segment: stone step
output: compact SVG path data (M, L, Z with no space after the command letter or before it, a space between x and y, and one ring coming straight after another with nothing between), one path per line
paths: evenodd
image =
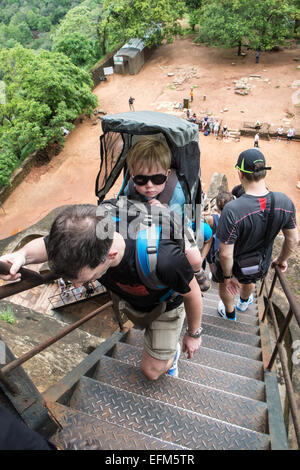
M208 386L216 389L226 391L238 395L261 401L265 401L265 387L263 382L251 379L195 363L191 360L179 359L179 378L192 382ZM141 349L124 343L118 342L113 350L111 356L119 361L128 363L138 367L140 366L141 358Z
M84 376L80 381L70 401L70 406L74 409L79 410L92 416L101 418L107 421L147 435L151 435L163 441L168 441L191 449L208 450L270 450L270 443L268 435L223 422L215 418L209 417L180 408L173 404L168 404L102 383Z
M80 411L72 409L57 403L48 404L51 409L51 413L62 428L51 437L51 442L61 449L66 450L164 450L182 450L186 448L154 437L143 434L132 429L125 428L116 423L111 423L100 417L95 417Z
M193 362L239 375L259 380L263 380L263 365L261 361L247 358L230 353L216 350L208 348L209 347L200 346L199 350L193 355ZM143 333L141 330L131 329L124 339L124 342L143 348ZM234 343L238 349L239 343ZM205 340L205 335L203 335L203 339Z
M205 386L185 381L185 380L164 375L155 381L150 381L135 367L106 356L103 356L100 360L94 374L94 379L125 390L150 398L156 399L175 406L211 417L259 432L265 432L267 425L267 405L261 402L218 390Z

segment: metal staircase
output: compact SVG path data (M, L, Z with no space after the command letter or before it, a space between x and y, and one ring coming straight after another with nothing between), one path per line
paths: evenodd
M203 335L202 345L191 360L186 360L184 354L179 361L179 378L164 376L156 381L150 381L141 374L139 366L143 344L143 332L134 328L127 333L117 332L90 355L85 361L72 371L58 384L45 392L44 397L49 412L59 427L51 439L59 448L68 449L147 450L198 449L263 449L288 449L275 372L264 372L261 333L256 302L251 305L246 313L239 313L235 322L219 318L216 311L219 298L215 289L204 294Z

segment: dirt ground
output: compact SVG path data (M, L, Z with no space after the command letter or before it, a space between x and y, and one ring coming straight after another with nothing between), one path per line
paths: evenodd
M281 124L287 127L285 119L293 115L289 122L296 128L300 128L300 108L294 107L295 93L295 81L300 79L300 72L297 68L300 48L261 54L260 63L256 65L254 51L247 51L245 56L237 57L236 50L222 51L202 45L193 44L191 38L178 39L172 44L162 46L156 49L139 74L134 76L112 75L106 83L101 83L94 91L99 101L99 107L108 113L129 112L128 99L131 94L135 98L135 110L150 110L182 115L174 107L185 98L189 98L190 87L194 87L194 100L190 109L201 117L207 112L220 119L232 129L238 129L242 122L255 121L267 122L277 127ZM4 203L0 208L1 240L34 224L56 207L67 204L82 203L96 203L94 188L99 165L99 138L102 126L93 117L78 125L67 138L65 147L59 155L43 166L35 167ZM267 183L269 189L282 191L291 197L299 214L300 206L300 190L295 187L300 178L300 143L291 143L260 140L260 147L272 169L268 174ZM226 173L230 188L239 183L234 165L240 152L253 146L253 138L241 137L240 142L216 140L213 136L206 137L201 133L199 137L201 153L201 168L204 187L208 189L213 172ZM234 81L246 76L252 89L246 97L234 93ZM117 193L117 188L113 188L111 195ZM261 78L249 77L260 74Z

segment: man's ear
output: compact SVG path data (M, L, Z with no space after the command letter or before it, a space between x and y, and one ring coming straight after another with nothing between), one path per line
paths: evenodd
M171 169L168 169L167 172L167 176L168 178L171 173Z
M111 260L111 261L115 259L118 253L118 252L115 248L111 247L108 254L107 259Z
M238 169L238 174L241 181L244 177L243 173L239 170Z

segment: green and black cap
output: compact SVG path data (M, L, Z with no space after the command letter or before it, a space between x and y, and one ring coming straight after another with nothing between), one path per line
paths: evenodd
M254 149L249 149L244 151L239 155L237 163L234 167L245 173L249 173L251 174L259 171L266 170L271 170L271 167L266 167L265 156L256 148L252 148ZM259 168L255 167L257 163L263 163L264 166L262 168L259 164Z

